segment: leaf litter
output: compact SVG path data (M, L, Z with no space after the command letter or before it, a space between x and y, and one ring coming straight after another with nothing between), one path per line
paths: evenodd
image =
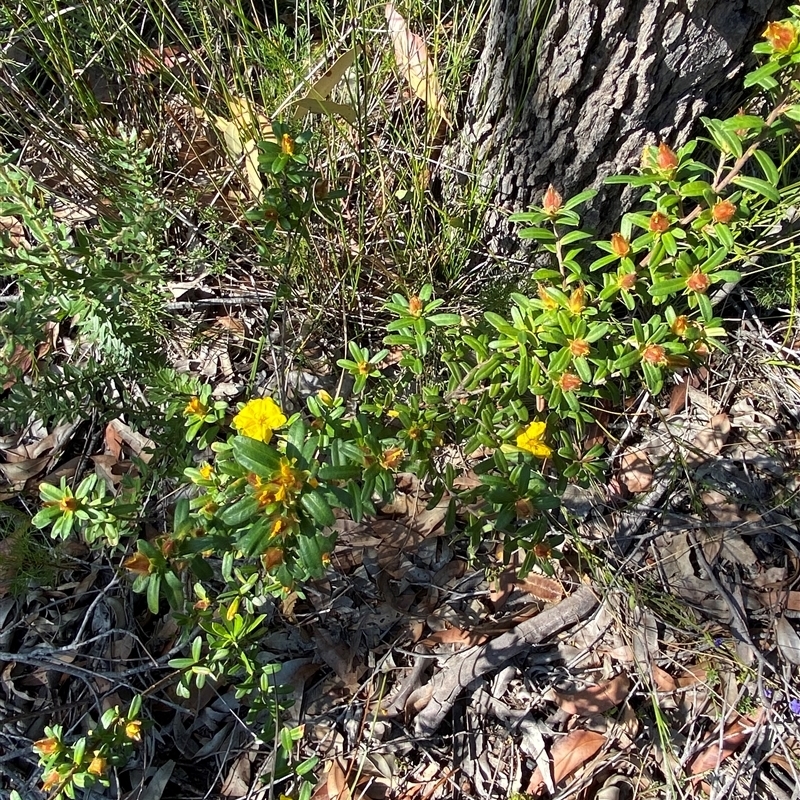
M535 572L520 580L513 553L507 566L497 561L498 543L487 542L476 559L444 529L449 497L433 505L416 477L398 474L395 499L362 523L337 519L339 538L328 576L271 610L272 621L263 641L264 657L284 663L279 679L293 687L285 720L306 726L301 753L323 757L315 797L506 797L516 791L538 796L619 797L626 791L659 796L660 787L674 782L708 793L723 783L745 798L743 785L793 787L800 701L795 669L800 661L798 555L792 536L798 509L772 500L796 475L796 455L784 413L746 390L714 385L690 388L667 414L651 408L622 455L617 477L633 498L610 507L597 490L574 521L577 536L603 558L607 570L589 570L571 545L552 577ZM179 651L178 629L168 616L126 620L130 588L86 551L66 542L51 589L29 577L23 596L9 590L19 582L14 559L25 533L6 525L0 538L4 570L0 572L0 691L3 748L10 752L39 737L54 705L65 724L78 724L86 711L125 701L130 685L148 691L159 709L160 752L152 766L136 760L120 774L130 798L136 784L155 798L172 796L179 786L202 796L212 784L221 798L254 796L270 762L241 724L242 711L228 686L208 686L184 700L175 694L163 665ZM70 450L75 428L34 428L4 445L4 467L45 458L24 480L81 466ZM134 459L147 460L154 443L118 418L99 430L98 449L87 460L112 487ZM209 320L235 366L253 319L216 312ZM31 764L21 756L7 766L31 777ZM620 529L639 525L620 555ZM227 368L217 360L213 378L224 381Z

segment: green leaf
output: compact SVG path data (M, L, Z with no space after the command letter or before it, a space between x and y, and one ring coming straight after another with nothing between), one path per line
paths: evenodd
M713 227L714 232L721 243L729 251L733 249L734 245L734 238L728 225L721 223L716 223Z
M754 155L765 175L766 179L770 185L777 186L779 181L779 172L771 157L763 150L757 148Z
M552 231L541 228L526 228L519 231L518 234L519 238L536 240L545 243L555 243L556 237Z
M741 279L742 275L740 272L733 270L721 270L712 275L712 281L715 282L738 283Z
M734 184L748 190L755 192L776 203L780 203L780 196L776 188L763 180L749 176L740 176L733 179Z
M268 477L280 467L280 455L268 445L257 440L242 436L238 436L233 439L232 448L235 460L245 469L261 477Z
M319 526L332 526L335 522L335 517L331 508L327 502L319 492L312 491L301 495L301 503L304 508Z
M249 520L255 515L259 507L258 500L251 495L246 495L231 505L224 508L219 512L218 516L222 523L231 527L237 527Z
M566 210L570 210L593 198L597 194L597 190L589 189L581 192L577 195L568 199L562 207Z
M658 297L667 296L682 291L686 285L686 278L680 278L668 279L660 281L649 288L649 294L654 297Z
M711 186L708 182L699 180L686 183L679 187L679 194L683 197L699 197L703 196L705 192L713 190Z
M578 230L568 232L560 241L563 246L567 246L576 242L592 238L591 234Z
M337 466L329 465L322 465L318 471L317 476L320 480L330 481L347 480L360 477L363 471L363 467L356 465L341 465Z
M783 67L779 61L769 61L761 67L754 71L747 74L744 79L744 89L757 84L764 86L764 88L770 89L778 83L773 79L767 82L763 79L768 78Z
M427 321L437 326L452 326L460 324L462 318L457 314L442 313L426 316Z
M146 596L148 609L153 615L157 616L159 612L159 604L161 578L159 574L155 573L150 576L147 586Z

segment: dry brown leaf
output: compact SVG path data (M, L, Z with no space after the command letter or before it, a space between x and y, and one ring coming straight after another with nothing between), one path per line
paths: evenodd
M720 764L738 749L752 732L755 721L748 717L737 716L726 726L721 741L718 732L712 733L707 740L708 746L694 757L688 766L689 772L693 776L698 776L709 771L718 769ZM764 712L760 710L759 717ZM695 777L695 782L700 779Z
M550 603L555 603L564 597L564 591L562 586L557 580L544 576L534 574L530 574L523 580L517 581L517 586L522 590L530 594L537 599Z
M653 478L653 471L647 455L644 451L628 451L622 456L618 479L630 493L637 494L647 491L651 486Z
M126 424L117 419L110 421L109 425L113 426L117 435L130 449L131 454L147 463L152 459L156 447L154 441L134 431Z
M123 441L117 429L110 424L106 426L104 438L106 452L118 460L122 455L122 449Z
M334 103L329 100L332 91L355 61L356 56L360 51L360 47L353 47L341 56L337 60L309 89L304 97L296 102L297 107L293 117L295 121L299 121L309 112L341 116L353 125L357 117L355 109L351 106Z
M431 633L422 643L428 646L433 646L443 644L459 644L466 647L481 644L487 640L487 636L470 631L455 627L451 627Z
M568 693L555 692L555 700L563 712L573 715L590 716L602 713L620 704L627 696L630 686L630 681L626 674L620 673L609 681L574 692Z
M657 689L662 692L672 692L676 690L678 685L674 678L667 672L655 664L651 664L653 679Z
M718 413L713 416L706 427L699 431L693 442L694 450L687 453L686 458L686 464L691 467L697 466L707 460L707 456L717 456L726 442L731 430L731 424L728 415L724 413Z
M683 688L694 685L699 682L704 683L706 682L710 667L708 663L705 663L683 668L684 672L677 679L677 684L679 688Z
M557 740L552 748L551 753L553 779L555 786L572 774L597 754L607 741L604 735L596 732L578 729L571 732L566 736ZM527 789L528 793L536 796L541 794L546 785L538 768L532 776Z
M391 3L387 3L385 10L389 32L394 48L396 63L401 74L411 88L414 95L425 102L431 109L439 114L445 121L449 122L446 112L444 100L433 64L428 54L424 40L419 36L411 32L404 18L399 14Z
M741 522L742 518L738 505L732 502L723 494L715 490L709 490L701 494L701 499L708 510L718 521L727 524L735 524Z

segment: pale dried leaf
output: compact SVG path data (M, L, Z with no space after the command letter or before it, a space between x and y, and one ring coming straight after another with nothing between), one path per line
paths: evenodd
M646 452L639 450L626 452L622 457L618 478L631 494L637 494L647 491L651 486L653 478L653 471Z
M590 716L602 713L620 704L627 696L630 686L630 681L627 675L620 673L609 681L574 692L567 693L555 692L555 700L563 712L573 715Z
M713 416L706 427L699 431L693 442L694 449L686 454L686 462L687 466L696 466L707 460L707 456L717 456L726 442L731 430L731 424L728 415L724 413L718 413Z
M578 729L571 732L566 736L557 740L551 751L553 781L556 786L563 780L572 774L597 754L602 748L606 742L606 736L596 732ZM540 795L545 786L541 773L537 767L526 790L529 794Z
M405 20L396 10L392 4L388 3L385 8L389 32L394 48L396 63L400 72L411 88L414 95L425 102L433 110L439 113L443 119L447 120L444 102L435 70L424 41L420 36L411 32Z
M293 117L295 121L300 121L308 111L315 113L337 114L345 118L349 122L355 122L355 110L350 106L339 106L343 109L348 109L345 114L332 109L339 104L330 103L328 99L332 91L342 79L347 71L354 63L360 47L353 47L339 57L336 61L320 78L315 81L301 100L297 101L297 108ZM315 110L316 103L319 110ZM352 112L352 118L348 117Z
M718 491L714 490L709 490L701 494L701 499L708 510L718 521L727 524L735 524L741 522L742 518L738 505L730 501L725 495Z
M783 658L788 662L796 666L800 666L800 637L789 621L784 615L775 620L775 635L778 648Z

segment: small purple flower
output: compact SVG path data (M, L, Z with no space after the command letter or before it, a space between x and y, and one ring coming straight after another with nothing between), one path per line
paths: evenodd
M770 687L765 687L763 691L764 697L767 699L771 699L773 695L773 691Z
M713 640L714 646L718 648L722 646L723 642L723 641L722 637L717 637Z
M795 715L800 716L800 699L795 698L790 701L789 706L790 711Z

